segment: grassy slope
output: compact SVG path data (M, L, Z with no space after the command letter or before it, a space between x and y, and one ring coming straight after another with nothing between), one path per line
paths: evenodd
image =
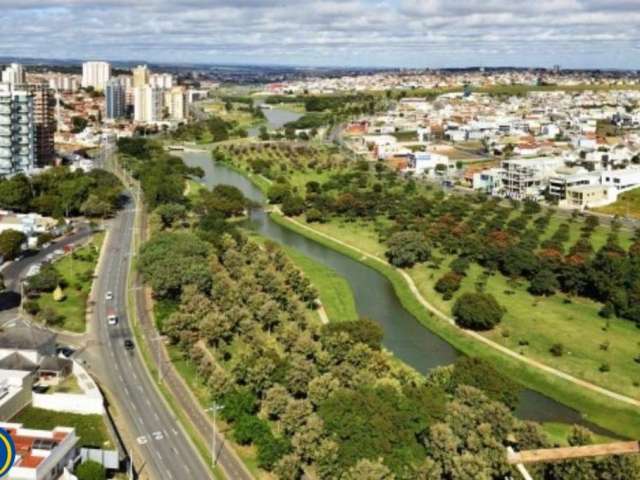
M88 296L91 289L92 281L82 281L78 278L88 272L94 272L98 257L96 253L94 261L87 261L73 258L69 254L54 264L68 285L64 290L65 298L62 302L54 302L52 293L43 294L38 300L38 304L43 308L49 307L65 318L59 328L67 331L79 333L85 331L86 325L86 305ZM77 253L81 254L91 249L99 253L105 235L101 233L94 236L89 244L79 249Z
M616 202L608 206L596 209L595 210L599 212L614 215L626 216L627 215L634 218L640 218L640 188L624 193L620 196Z

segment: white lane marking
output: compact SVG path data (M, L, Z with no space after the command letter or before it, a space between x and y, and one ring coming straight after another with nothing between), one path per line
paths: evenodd
M136 439L138 444L143 445L147 444L148 442L148 438L145 436L141 436Z
M129 396L130 396L130 394L129 390L125 385L124 390L126 395Z
M153 432L152 435L155 440L159 441L164 439L164 436L162 432L160 431L155 431L157 432Z

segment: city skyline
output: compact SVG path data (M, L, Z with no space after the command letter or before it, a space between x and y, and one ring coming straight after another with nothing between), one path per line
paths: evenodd
M207 1L199 0L145 0L132 5L120 0L56 0L28 1L4 0L0 3L6 23L0 34L5 56L71 59L101 59L121 61L143 58L151 62L178 62L269 65L437 68L475 66L549 67L556 64L569 68L635 69L640 67L640 35L634 27L640 19L640 5L630 0L567 0L520 5L502 0L485 1L467 0L449 6L442 0L419 1L415 0L354 0L343 2L311 1L299 10L280 0Z

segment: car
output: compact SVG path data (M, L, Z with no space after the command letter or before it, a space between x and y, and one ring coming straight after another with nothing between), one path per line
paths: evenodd
M124 347L125 349L130 351L134 349L135 347L135 346L134 342L130 339L125 339L124 342Z
M113 326L117 325L118 321L118 317L116 311L110 308L107 312L107 316L108 324L112 326Z
M60 346L56 348L56 353L63 356L67 358L70 358L75 352L75 350L67 346Z
M108 301L113 299L114 298L113 293L112 291L108 291L105 296L105 299Z

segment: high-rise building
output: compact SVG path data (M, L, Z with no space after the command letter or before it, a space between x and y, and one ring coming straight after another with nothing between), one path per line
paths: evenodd
M107 119L116 119L124 117L126 112L125 104L126 88L120 79L112 79L107 83L105 91L105 115Z
M44 166L53 164L55 156L55 149L54 138L56 126L55 119L55 98L53 92L46 83L38 83L28 85L28 89L33 97L33 110L35 159L37 166Z
M64 75L60 74L50 78L49 83L50 88L56 91L63 92L73 92L77 91L78 87L78 80L76 76L68 75Z
M150 71L146 65L141 65L133 69L133 80L132 84L133 88L138 88L143 87L149 84L150 75Z
M183 87L178 86L164 92L164 103L169 115L172 120L179 121L184 121L186 114L186 101L185 92Z
M2 73L2 82L7 83L13 85L21 85L26 83L26 77L24 69L22 65L15 63L11 63Z
M0 175L8 175L31 170L35 165L34 142L33 95L25 89L18 89L9 84L0 84Z
M98 91L103 91L111 77L111 65L106 62L83 62L82 88L92 87Z
M163 89L169 89L173 87L173 75L166 73L161 74L152 74L150 77L149 84L153 87Z
M154 123L162 120L163 100L163 94L162 90L150 87L151 86L146 86L134 88L134 121L141 123Z

